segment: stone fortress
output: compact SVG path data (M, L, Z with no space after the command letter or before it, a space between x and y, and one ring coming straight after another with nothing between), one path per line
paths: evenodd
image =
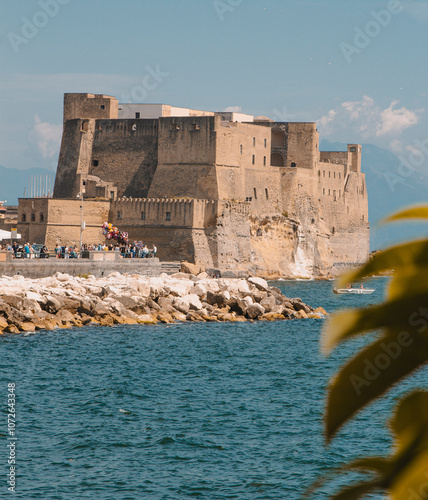
M108 221L129 234L130 241L141 240L150 246L156 243L160 260L188 260L205 266L235 273L244 272L267 276L309 277L335 275L347 266L366 262L369 252L368 204L365 177L361 170L361 145L350 144L345 152L320 152L316 123L275 122L266 118L231 112L208 112L157 104L121 104L112 96L74 93L64 95L64 126L53 197L19 199L19 230L26 240L47 244L51 249L57 242L78 244L81 236L85 244L103 241L101 223ZM86 223L81 231L81 219Z

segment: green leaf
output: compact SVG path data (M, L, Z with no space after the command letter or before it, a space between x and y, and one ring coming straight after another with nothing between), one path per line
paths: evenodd
M403 500L401 499L417 500L428 499L428 449L424 452L419 454L410 465L406 467L396 479L392 485L390 491L393 500Z
M412 268L417 267L424 268L428 267L428 240L424 239L394 246L373 256L373 258L360 268L339 278L337 282L337 287L342 287L348 283L357 281L367 276L377 275L389 270L393 270L397 273L410 267Z
M417 205L419 206L410 207L408 208L393 214L382 220L382 223L389 223L395 221L399 221L409 219L414 219L419 218L428 219L428 205Z
M417 332L415 327L409 327L406 332L402 332L400 328L391 328L379 339L361 351L353 358L347 362L331 380L328 391L325 421L326 437L328 442L344 423L365 406L385 392L402 378L406 376L428 361L428 345L427 336Z
M333 314L327 319L322 333L321 344L321 348L324 352L328 353L340 342L369 331L373 331L385 328L392 328L397 329L401 328L405 330L412 326L417 326L422 332L424 326L427 331L428 323L428 292L417 295L411 295L401 297L373 306L362 309L345 311Z

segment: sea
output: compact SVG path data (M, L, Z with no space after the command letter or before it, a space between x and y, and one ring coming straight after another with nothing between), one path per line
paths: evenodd
M331 478L310 498L327 499L338 489L357 477L344 474L330 474L334 469L359 456L391 453L392 440L386 425L398 397L413 387L423 386L427 379L427 370L421 370L360 413L344 427L330 445L326 445L323 432L323 418L328 380L341 365L369 339L365 337L348 342L326 357L320 352L320 337L324 319L302 319L293 321L231 323L182 323L163 325L120 325L113 327L89 327L0 336L0 383L1 405L0 422L1 462L0 498L64 500L175 500L191 498L205 500L299 499L316 480L329 473ZM372 295L334 295L331 281L275 281L287 297L299 297L311 306L322 306L329 312L350 307L360 307L382 301L388 277L367 280L364 286L376 288ZM10 447L7 404L9 387L14 387L15 417L15 492L8 490ZM375 494L366 498L383 499L383 495Z

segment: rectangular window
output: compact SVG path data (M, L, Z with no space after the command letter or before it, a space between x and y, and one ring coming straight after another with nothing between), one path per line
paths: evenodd
M122 219L122 215L121 211L118 211L117 214L117 219Z
M339 175L339 181L341 178L341 173L337 174Z
M266 149L267 145L267 140L265 137L264 142L264 146Z
M356 147L350 147L350 152L356 152Z
M255 199L257 199L257 193L256 188L253 188L254 198Z
M331 172L329 170L328 175L329 173L329 179L331 176Z
M323 188L323 195L325 195L325 188Z
M330 188L328 191L328 195L330 196Z
M44 220L44 214L40 214L40 222L43 222Z
M269 189L265 188L265 192L266 200L270 199L269 198L268 194L268 190Z
M168 221L172 220L171 219L171 212L166 212L165 220Z
M325 177L325 170L323 170L323 177Z
M93 166L98 166L99 165L99 161L97 160L93 160Z
M255 155L252 155L252 163L254 166L255 162Z
M240 153L241 155L243 151L243 147L241 143L240 148Z
M146 218L145 213L143 210L141 213L141 220L145 220Z
M253 139L253 146L255 146L256 140L254 136Z
M110 198L113 199L114 199L115 193L116 192L112 191L110 193Z
M334 178L336 178L336 172L334 172Z
M26 222L26 214L22 214L21 218L22 222Z
M263 165L266 166L266 156L264 156L263 159Z
M101 104L103 105L100 105L100 109L103 110L105 109L105 105Z
M140 112L135 112L135 117L136 119L140 119Z
M341 190L339 190L339 199L341 196Z
M31 214L31 221L35 221L36 217L35 219L35 214Z

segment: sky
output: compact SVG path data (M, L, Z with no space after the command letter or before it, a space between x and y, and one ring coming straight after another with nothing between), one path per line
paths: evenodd
M410 162L414 168L428 172L428 1L388 0L122 0L0 0L0 166L21 169L40 167L55 171L61 139L63 94L67 92L101 93L116 96L120 102L153 102L206 110L236 110L281 121L316 121L321 139L346 143L370 143L389 150Z

